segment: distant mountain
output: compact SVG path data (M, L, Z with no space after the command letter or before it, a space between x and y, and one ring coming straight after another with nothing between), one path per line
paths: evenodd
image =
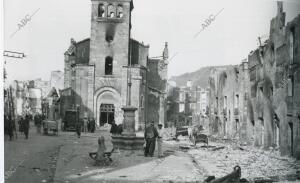
M176 82L177 86L186 86L187 81L190 80L192 81L194 87L195 86L199 86L203 88L209 87L208 86L208 81L210 74L213 69L224 69L229 66L210 66L206 67L203 67L194 72L187 73L177 76L172 76L170 79L170 81L172 81Z

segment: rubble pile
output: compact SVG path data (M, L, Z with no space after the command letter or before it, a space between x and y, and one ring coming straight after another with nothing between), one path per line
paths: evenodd
M271 178L279 180L288 179L296 175L296 171L300 168L300 162L292 158L288 157L281 157L277 151L273 150L268 151L246 147L234 146L232 144L216 143L211 142L209 148L198 148L190 150L189 153L195 160L199 165L205 167L207 176L213 175L217 177L220 177L230 173L232 171L232 167L239 165L242 171L242 177L247 179L252 180L259 177L264 178Z

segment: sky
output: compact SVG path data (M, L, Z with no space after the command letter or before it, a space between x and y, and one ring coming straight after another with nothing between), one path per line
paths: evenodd
M276 15L277 9L276 2L272 0L225 0L221 1L213 0L134 0L134 8L132 14L132 38L150 45L150 57L161 56L165 42L168 42L170 59L168 73L169 77L195 71L201 67L215 65L239 64L253 50L258 46L258 36L267 39L271 20ZM64 53L70 44L70 39L74 38L77 42L90 36L91 0L19 0L4 0L4 50L23 52L27 56L23 59L6 58L6 68L8 75L8 81L17 80L27 80L39 78L50 80L50 72L56 70L64 71ZM300 13L300 0L295 0L284 1L284 10L286 14L286 22L290 21ZM205 20L220 12L211 23L203 28ZM23 26L18 26L23 19L31 16L30 20Z

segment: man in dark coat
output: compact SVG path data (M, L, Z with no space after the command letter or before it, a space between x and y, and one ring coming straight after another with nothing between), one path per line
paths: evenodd
M144 154L147 158L148 154L150 157L153 157L153 155L155 148L156 139L158 136L158 132L154 125L154 121L152 121L150 125L151 126L148 126L145 130L144 136L146 141L146 145Z
M81 135L81 133L83 121L82 119L78 119L76 123L76 127L75 125L76 129L76 132L79 139Z
M20 120L18 122L19 128L19 132L23 132L24 131L23 128L24 124L23 126L24 122L24 118L22 117L20 117Z
M9 116L8 121L8 134L10 138L10 140L12 140L14 135L13 136L13 132L15 128L14 122L12 118L10 117L12 116Z
M94 133L95 131L95 119L93 118L89 118L89 128L91 133Z
M27 138L28 140L29 130L30 126L29 125L30 120L30 116L26 115L24 120L23 123L23 128L26 140Z
M118 127L115 122L116 121L112 121L110 132L110 133L114 135L118 133Z

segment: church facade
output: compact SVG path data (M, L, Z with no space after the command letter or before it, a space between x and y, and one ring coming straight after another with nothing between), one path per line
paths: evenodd
M143 129L146 123L153 120L157 123L164 123L165 114L168 59L168 46L166 42L162 57L154 59L149 58L149 46L142 43L131 38L131 12L133 9L133 4L132 0L92 0L91 25L91 37L87 39L77 42L72 38L69 48L65 53L64 88L61 92L62 100L61 99L62 118L66 110L79 108L81 118L86 117L94 117L98 125L102 126L107 123L114 121L118 124L123 123L123 114L122 107L126 105L130 97L131 101L131 105L137 108L135 116L136 118L136 129ZM127 96L127 87L129 75L131 76L131 96Z

